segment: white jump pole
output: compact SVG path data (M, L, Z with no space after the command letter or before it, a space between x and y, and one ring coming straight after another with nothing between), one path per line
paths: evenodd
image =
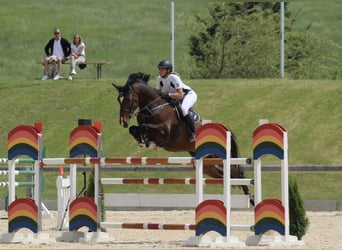
M281 162L281 166L282 186L282 202L284 207L285 219L284 217L285 223L285 241L288 241L290 236L289 227L290 223L289 222L289 203L288 176L288 142L287 133L288 132L284 131L283 141L284 147L284 158Z
M171 56L171 61L173 65L173 69L175 72L175 68L174 53L174 1L171 1L171 8L170 12L171 22L170 32L171 52L170 50Z
M224 202L226 210L226 239L228 243L230 241L231 233L231 185L230 180L231 176L230 163L231 153L230 155L231 136L231 132L227 130L226 141L226 159L223 161L224 165L223 171L224 173L224 184L223 186Z

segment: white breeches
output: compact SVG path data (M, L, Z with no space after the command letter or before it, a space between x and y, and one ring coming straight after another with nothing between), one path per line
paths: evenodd
M70 72L74 71L76 69L76 65L85 63L85 57L83 56L79 56L76 60L74 56L71 56L70 67Z
M190 108L196 103L197 99L197 95L194 91L190 91L185 95L181 105L182 111L184 116L186 116L187 115Z

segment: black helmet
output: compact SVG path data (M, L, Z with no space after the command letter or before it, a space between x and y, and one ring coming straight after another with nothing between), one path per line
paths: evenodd
M160 61L158 65L158 69L164 68L166 69L170 69L168 70L173 71L173 66L171 62L167 60L164 60Z

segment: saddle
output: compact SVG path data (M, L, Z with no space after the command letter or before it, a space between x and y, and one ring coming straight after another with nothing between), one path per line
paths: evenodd
M168 99L170 100L167 100L171 106L172 106L176 113L176 115L179 121L178 125L169 142L167 143L170 143L178 138L179 135L185 123L183 119L183 114L181 108L181 101L173 99ZM192 119L193 119L194 123L197 123L201 121L201 119L198 113L196 112L191 108L189 110L189 114Z
M182 118L183 118L183 114L181 108L181 101L173 99L172 99L168 101L170 104L175 110L177 116L179 120L179 121L183 121ZM198 113L193 110L193 108L190 108L189 110L189 114L191 118L192 118L195 123L200 122L201 119Z

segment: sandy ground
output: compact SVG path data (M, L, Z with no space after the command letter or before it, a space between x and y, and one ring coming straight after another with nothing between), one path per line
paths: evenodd
M20 243L12 244L0 244L0 249L201 249L202 247L196 248L183 246L183 244L189 237L194 236L194 231L173 231L124 229L107 229L108 237L107 242L96 243L92 242L74 243L55 241L64 232L52 229L58 227L57 222L57 213L52 210L53 218L49 219L43 219L43 231L49 238L42 243L30 243L24 244ZM300 246L282 247L258 246L248 246L243 248L248 249L279 249L283 248L300 249L342 249L342 212L306 212L310 222L309 228L306 234L303 238L304 245ZM192 223L194 220L194 211L185 210L187 211L128 211L123 212L119 211L109 211L106 215L106 221L139 222L164 223ZM253 215L251 211L232 211L232 224L253 224ZM232 231L232 236L238 237L239 241L246 241L247 237L253 234L249 231ZM0 236L7 233L7 220L3 219L0 222ZM0 211L1 218L7 216L5 211ZM18 232L26 233L26 229L22 229ZM80 231L87 233L85 228L81 228Z

